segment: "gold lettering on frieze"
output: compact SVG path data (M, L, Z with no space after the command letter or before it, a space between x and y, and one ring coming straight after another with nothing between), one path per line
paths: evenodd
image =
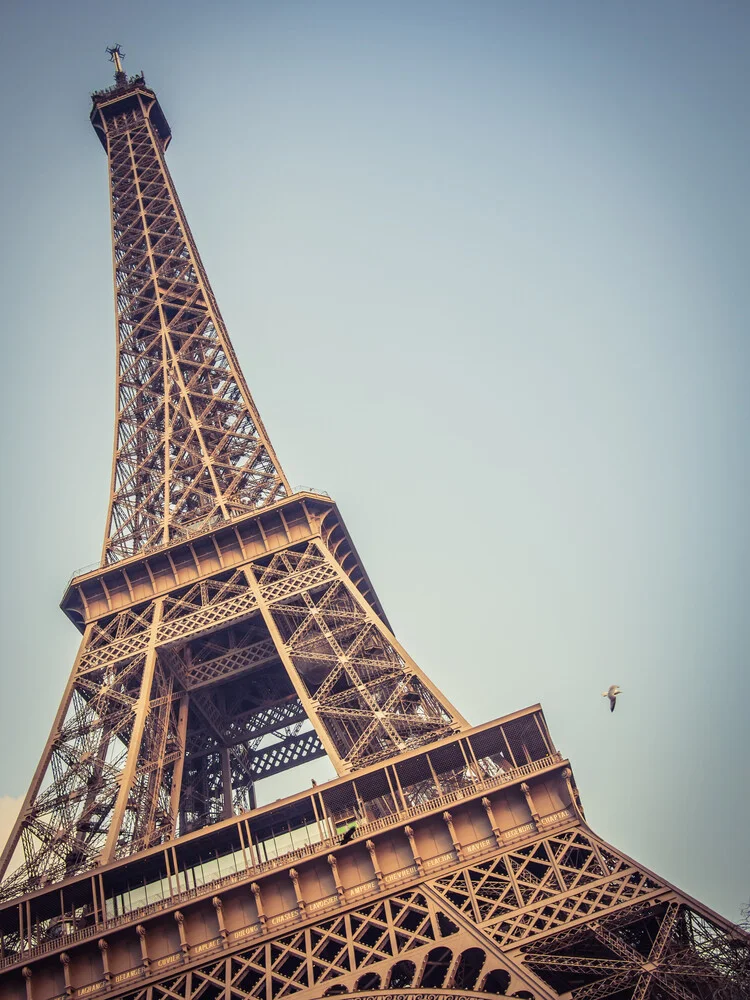
M182 956L181 953L174 953L174 954L166 956L156 961L155 966L159 968L167 966L179 961Z
M259 932L260 928L259 924L256 923L230 932L230 937L234 940L238 940Z
M378 887L377 880L372 880L368 882L363 883L348 890L349 895L354 897Z
M505 832L505 836L509 838L518 837L530 832L534 832L536 828L534 823L528 823L512 829Z
M97 991L104 987L106 980L101 980L82 987L77 988L75 992L76 996L84 996Z
M333 905L338 902L338 895L331 895L312 901L306 904L306 910L309 912L313 912L326 907Z
M413 876L417 874L417 870L416 866L412 866L384 875L384 882L389 883Z
M494 847L495 843L494 838L486 838L484 839L469 845L464 848L467 854L474 853L491 846Z
M543 825L550 825L571 818L570 810L565 809L558 812L542 817L541 821Z
M137 967L115 975L113 978L113 983L118 983L141 976L143 971L141 967Z
M452 852L447 852L424 861L424 868L427 870L437 867L445 863L455 860L455 854Z
M208 941L204 942L193 947L191 950L194 955L200 954L214 948L219 944L221 939L217 937Z

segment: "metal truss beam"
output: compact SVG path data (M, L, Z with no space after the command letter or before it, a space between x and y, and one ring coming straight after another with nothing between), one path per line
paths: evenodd
M164 159L165 131L155 123L164 119L153 92L141 85L124 88L121 99L95 99L95 125L100 130L109 160L117 324L117 412L111 494L103 561L108 563L198 532L220 520L227 520L270 503L290 491L239 368Z

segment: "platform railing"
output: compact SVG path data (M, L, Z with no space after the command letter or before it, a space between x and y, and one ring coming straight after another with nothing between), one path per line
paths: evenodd
M249 866L242 870L207 881L199 886L178 890L168 897L133 909L117 916L107 917L106 922L84 927L29 947L0 959L0 970L87 939L105 934L110 930L142 919L148 916L204 896L215 895L218 890L285 867L298 860L334 850L341 844L341 836L294 849L274 859ZM465 778L462 786L414 806L399 810L366 824L357 825L355 838L361 839L425 814L444 808L461 800L508 784L562 762L564 758L559 751L538 760L480 779ZM543 827L572 819L573 814L568 810L564 810L540 819ZM532 823L502 833L505 842L530 834L535 828ZM417 872L413 865L398 872L389 873L387 880L391 884L412 876ZM456 858L450 854L440 866L429 865L431 872L456 863ZM358 899L380 890L376 886L369 892L355 894ZM487 837L487 849L496 850ZM345 901L349 902L351 890L345 892Z

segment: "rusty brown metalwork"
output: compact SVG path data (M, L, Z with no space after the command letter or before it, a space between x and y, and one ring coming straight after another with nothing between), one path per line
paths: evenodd
M61 605L82 634L79 653L29 792L0 862L0 996L20 1000L113 996L137 1000L271 1000L287 996L432 997L509 995L519 998L738 1000L750 997L750 942L743 932L597 837L587 824L569 763L555 747L539 705L472 728L413 661L394 635L334 502L324 495L290 490L241 374L164 160L170 128L143 76L127 77L114 45L115 86L93 95L92 122L109 157L117 327L117 417L107 534L100 568L72 579ZM256 806L257 781L326 754L338 777L265 806Z
M244 380L163 156L171 134L153 91L138 76L112 90L95 94L92 121L107 151L109 163L117 335L117 406L112 482L103 562L112 562L181 537L188 537L219 521L234 518L286 495L290 490Z

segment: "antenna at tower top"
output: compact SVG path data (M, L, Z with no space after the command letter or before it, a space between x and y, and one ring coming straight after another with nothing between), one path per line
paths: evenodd
M115 79L118 84L125 82L125 75L122 63L122 58L125 54L122 52L120 44L116 44L106 48L106 52L110 55L110 60L115 64Z

